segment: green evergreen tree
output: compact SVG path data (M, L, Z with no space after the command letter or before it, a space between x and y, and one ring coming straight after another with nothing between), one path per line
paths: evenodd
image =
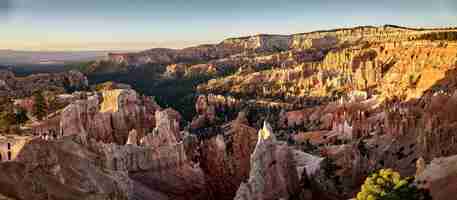
M27 111L25 109L21 108L17 108L16 112L15 113L15 120L16 124L21 124L25 123L28 119L27 115Z
M47 114L47 106L46 101L41 91L36 91L33 96L34 96L33 114L35 116L40 120L42 120Z

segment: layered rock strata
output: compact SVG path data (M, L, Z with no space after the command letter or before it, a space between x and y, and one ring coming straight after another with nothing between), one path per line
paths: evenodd
M273 132L269 124L265 123L263 129L259 131L257 144L251 156L251 168L248 182L241 184L237 192L235 199L240 200L263 199L267 200L280 199L287 199L291 197L299 191L299 178L296 166L292 152L286 144L277 143Z

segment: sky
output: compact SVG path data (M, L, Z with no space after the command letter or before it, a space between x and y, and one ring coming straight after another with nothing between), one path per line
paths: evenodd
M29 50L126 50L133 51L159 47L178 48L207 43L217 43L226 38L251 35L262 33L279 34L290 34L325 29L348 27L362 25L375 25L392 24L416 27L432 27L457 26L457 0L267 0L0 0L0 49Z

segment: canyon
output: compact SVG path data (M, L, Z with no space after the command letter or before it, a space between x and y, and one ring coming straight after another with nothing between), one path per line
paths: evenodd
M0 194L15 199L98 199L102 200L141 199L202 199L270 200L277 199L306 200L319 199L330 200L355 198L366 178L377 170L390 168L405 176L415 177L415 184L420 188L428 190L435 200L445 199L454 193L456 141L457 79L457 28L425 29L385 25L379 27L367 26L285 35L259 35L226 39L220 43L179 49L152 49L135 53L113 53L82 68L82 72L73 71L17 77L10 71L0 71L0 95L15 99L14 106L24 108L31 119L21 125L22 135L1 134L0 144ZM32 95L37 91L54 91L59 106L49 110L45 119L36 119L32 111L37 102ZM108 76L113 82L103 83Z

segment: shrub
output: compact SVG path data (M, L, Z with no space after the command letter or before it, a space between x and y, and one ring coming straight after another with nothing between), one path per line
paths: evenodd
M413 182L414 178L410 177L402 178L399 173L394 171L391 169L382 169L379 171L374 173L367 178L361 188L361 191L357 195L357 200L429 200L431 199L427 192L416 187Z
M411 75L410 73L408 77L409 85L412 87L416 87L416 86L419 81L421 77L421 74L417 73L411 73Z

